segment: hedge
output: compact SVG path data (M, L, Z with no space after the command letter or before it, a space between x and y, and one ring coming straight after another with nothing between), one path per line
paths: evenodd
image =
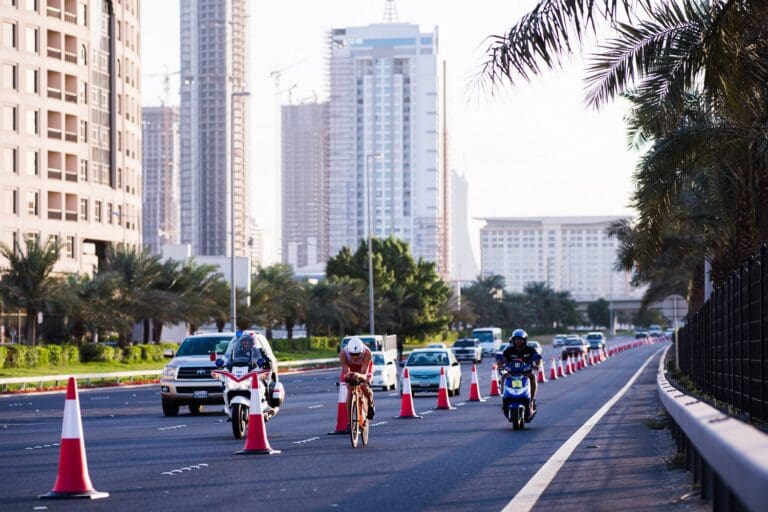
M313 336L309 338L295 338L290 340L286 339L272 339L271 344L274 351L278 352L282 351L291 352L305 352L314 349L336 349L341 339L336 337Z
M158 362L164 359L163 353L166 348L178 349L178 345L165 343L160 345L133 345L123 349L106 345L89 343L81 346L73 345L50 345L34 346L16 345L0 346L0 368L31 368L39 366L64 366L73 365L83 362L115 362L136 363L144 361L149 362Z

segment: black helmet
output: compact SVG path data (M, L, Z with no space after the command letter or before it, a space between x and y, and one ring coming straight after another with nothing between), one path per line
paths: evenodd
M510 338L510 343L514 344L515 339L519 338L523 340L524 343L527 342L528 335L526 331L522 329L515 329L512 334Z

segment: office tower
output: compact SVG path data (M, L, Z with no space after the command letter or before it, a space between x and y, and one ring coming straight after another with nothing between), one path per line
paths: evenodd
M614 222L625 218L619 216L586 217L483 218L486 224L481 230L481 272L483 276L500 275L505 278L506 288L513 292L521 292L528 283L543 282L556 291L569 291L576 301L593 301L599 298L612 299L640 299L645 291L630 286L631 273L614 270L619 242L607 234L608 227Z
M464 175L459 175L457 171L452 171L451 204L450 214L452 227L451 231L452 235L451 242L452 251L451 258L451 279L459 281L473 281L477 276L479 272L478 266L471 246L468 221L468 194L469 184Z
M194 255L230 255L230 235L234 221L235 254L246 255L249 206L248 134L247 62L248 54L248 2L244 0L181 0L180 9L180 138L181 142L180 179L181 243L190 244ZM230 213L234 200L234 220Z
M258 266L264 266L264 241L264 230L254 219L250 218L249 223L248 255L250 259L251 266L250 273L256 273Z
M329 256L328 239L328 102L282 106L281 182L282 198L282 262L292 265L294 269L326 262Z
M16 0L1 2L0 88L0 240L12 247L27 239L56 240L62 249L56 272L89 273L95 270L110 244L140 245L141 216L141 137L139 33L139 1L135 0L93 2Z
M179 138L178 107L174 106L142 107L142 173L143 183L142 212L142 244L158 255L162 245L179 243Z
M330 31L329 186L330 255L335 255L344 245L356 249L361 239L367 238L369 226L374 237L394 236L409 243L414 257L435 262L441 275L447 278L449 271L448 177L446 172L445 117L444 66L438 50L438 32L421 33L417 25L401 23L384 23L360 27L338 28Z

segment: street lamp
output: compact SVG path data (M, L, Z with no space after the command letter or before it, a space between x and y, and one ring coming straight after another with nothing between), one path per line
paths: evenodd
M372 239L373 222L372 221L373 213L371 187L371 161L382 158L380 154L366 154L366 194L368 213L368 268L369 302L369 320L370 334L375 335L374 316L374 297L373 274Z
M235 97L249 97L251 92L243 91L232 91L230 101L230 213L231 217L230 242L231 258L230 256L231 290L231 319L233 332L237 332L236 319L237 310L236 303L235 255L235 156L234 113Z

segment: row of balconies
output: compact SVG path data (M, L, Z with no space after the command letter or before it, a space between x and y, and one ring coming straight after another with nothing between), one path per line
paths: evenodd
M65 140L69 142L78 142L78 135L79 125L77 116L49 110L47 113L47 138L52 139ZM84 121L80 130L80 137L83 142L87 142L87 126Z
M77 0L47 0L46 12L48 16L76 24L77 22Z
M77 37L59 32L59 31L47 29L47 55L49 57L61 60L63 58L67 62L84 65L87 64L87 50L85 45L78 44Z
M47 97L55 99L63 99L67 102L78 103L78 95L81 103L86 103L87 99L86 84L81 84L82 90L78 90L78 77L51 70L47 70Z

